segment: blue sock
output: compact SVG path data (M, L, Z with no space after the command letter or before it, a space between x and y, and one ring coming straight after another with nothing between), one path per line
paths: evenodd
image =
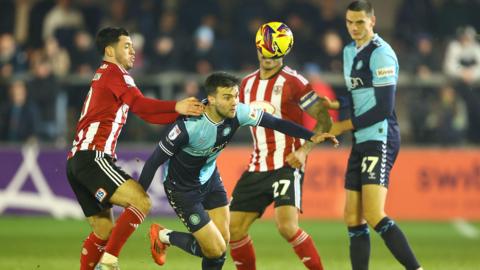
M205 258L205 256L202 260L202 270L221 270L224 264L226 256L225 257L225 252L221 257L217 258Z
M203 257L203 254L200 246L192 234L174 231L173 231L169 233L169 239L171 244L175 246L180 248L188 253L199 257Z
M369 229L367 224L357 225L359 226L348 227L348 231L350 240L350 244L349 248L350 252L350 257L352 268L352 270L368 270L369 261L370 253L370 244Z
M409 245L405 236L398 226L396 225L394 221L387 217L384 217L375 227L375 231L377 231L383 239L386 245L397 260L408 270L417 270L420 266L416 259L414 254Z

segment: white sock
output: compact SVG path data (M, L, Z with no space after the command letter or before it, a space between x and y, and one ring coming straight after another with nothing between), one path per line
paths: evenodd
M118 258L115 256L106 252L105 251L100 261L102 263L111 264L116 263L118 262Z
M162 243L169 244L170 244L169 235L169 234L173 231L168 229L164 229L160 231L159 232L159 239Z

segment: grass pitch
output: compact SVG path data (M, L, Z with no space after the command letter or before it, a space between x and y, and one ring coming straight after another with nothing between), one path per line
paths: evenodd
M0 270L30 270L45 269L52 270L79 269L79 254L82 242L90 230L86 221L70 220L55 220L48 218L32 218L4 217L0 216ZM417 256L425 270L471 270L480 269L480 237L464 237L451 223L425 222L399 222ZM189 255L174 247L169 249L166 266L158 267L150 258L148 238L146 237L150 222L159 222L173 229L187 231L177 219L148 219L134 234L122 251L120 262L122 270L152 269L181 270L201 269L201 259ZM289 244L280 237L273 222L261 220L253 225L251 232L256 251L258 270L288 270L305 269L292 250ZM348 241L346 229L340 221L302 221L300 226L311 235L316 243L326 270L349 270ZM388 251L380 237L371 232L372 244L370 270L399 270L403 269ZM231 258L228 257L223 270L235 270ZM480 231L480 223L472 223L476 232Z

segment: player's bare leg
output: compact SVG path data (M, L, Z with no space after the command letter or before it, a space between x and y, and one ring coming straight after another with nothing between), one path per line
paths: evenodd
M305 266L311 270L319 270L323 269L320 257L312 239L306 232L299 228L298 223L298 211L297 207L285 205L287 206L280 206L275 208L275 220L278 231L292 246L295 252Z
M118 256L123 246L130 236L143 221L145 217L149 212L151 208L151 202L144 190L136 181L129 179L117 188L114 194L111 196L110 201L112 204L125 207L124 211L117 220L105 247L105 251L100 261L100 265L106 269L118 269Z
M231 211L230 230L230 252L235 265L238 270L256 270L256 261L254 248L253 243L248 234L248 230L255 220L259 217L259 213L255 212L251 212Z
M369 225L373 227L378 234L382 237L385 243L396 259L408 270L416 270L421 268L410 247L405 236L396 223L385 214L384 209L387 193L387 188L380 185L369 184L362 187L362 203L363 213Z
M353 270L368 270L370 251L370 238L368 225L363 217L362 202L362 193L358 191L346 190L346 200L344 212L344 220L348 228L349 239L350 241L349 250L351 265Z

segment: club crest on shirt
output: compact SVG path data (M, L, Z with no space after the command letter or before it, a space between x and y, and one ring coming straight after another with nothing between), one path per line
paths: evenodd
M363 66L363 61L361 60L359 60L356 65L355 69L358 70L360 70Z
M170 131L168 135L168 139L173 140L175 140L181 132L180 127L179 129L178 125L174 125L176 126Z
M282 85L275 85L273 88L273 94L278 95L282 93L282 87L283 89Z
M229 135L231 131L231 127L229 126L228 126L224 128L222 132L222 135L225 136Z

